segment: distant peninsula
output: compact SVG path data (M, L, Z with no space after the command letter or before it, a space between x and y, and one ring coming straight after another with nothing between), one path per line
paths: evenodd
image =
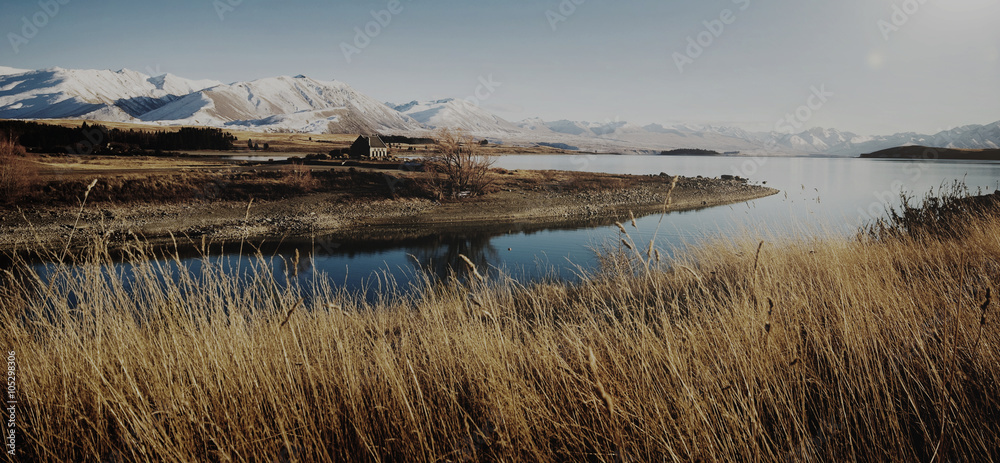
M690 156L710 156L733 155L739 154L738 151L722 153L713 150L699 149L686 148L682 149L677 149L660 152L661 155Z
M941 148L913 145L886 149L871 153L861 154L859 158L886 159L918 159L931 160L935 159L952 160L1000 160L1000 149L985 149L981 150L959 149Z

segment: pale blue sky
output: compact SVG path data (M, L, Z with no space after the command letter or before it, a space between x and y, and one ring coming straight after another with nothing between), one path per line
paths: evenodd
M512 121L531 117L599 121L620 119L638 123L714 123L769 131L776 120L807 103L813 85L834 93L804 124L875 134L905 131L932 132L960 125L1000 121L1000 0L860 0L710 0L706 1L546 0L401 0L401 11L384 27L371 27L372 11L386 10L390 0L348 2L293 0L174 0L169 2L56 0L60 10L50 18L37 1L0 0L0 30L8 41L0 49L0 65L31 69L51 67L112 69L127 68L148 73L173 73L187 78L232 81L301 73L322 80L339 79L378 99L395 102L475 95L482 79L499 83L492 93L479 89L482 106ZM709 42L706 21L728 20L702 51L679 71L675 53L685 55L689 37ZM15 53L10 34L22 35L22 17L45 19L46 24ZM348 63L341 43L355 44L355 27L380 32ZM898 13L893 25L894 5L908 8L912 14Z

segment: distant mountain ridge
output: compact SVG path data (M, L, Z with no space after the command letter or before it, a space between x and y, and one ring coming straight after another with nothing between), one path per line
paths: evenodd
M982 125L968 125L931 134L903 133L880 136L863 136L835 129L813 128L798 133L762 132L752 132L733 127L679 125L667 126L656 124L639 127L626 123L601 124L568 121L542 122L536 119L522 122L518 126L541 135L552 133L585 138L619 142L623 145L663 150L680 149L708 149L720 151L739 151L743 154L770 154L774 153L852 156L894 147L913 145L922 145L958 149L991 149L1000 148L1000 121Z
M566 120L546 121L536 118L511 123L470 101L451 98L401 104L382 103L339 81L322 81L303 76L284 76L226 84L210 80L190 80L172 75L150 76L131 70L75 70L56 68L33 71L0 66L0 119L80 119L177 125L197 125L263 131L317 133L360 133L379 132L423 137L436 128L461 128L476 137L513 145L540 144L571 146L582 151L607 152L657 153L675 149L700 149L747 154L794 154L857 155L900 146L921 145L960 149L1000 149L1000 122L960 127L931 134L904 133L882 136L863 136L834 129L812 128L798 133L754 132L735 127L683 124L668 126L659 124L637 125L624 121L586 122Z

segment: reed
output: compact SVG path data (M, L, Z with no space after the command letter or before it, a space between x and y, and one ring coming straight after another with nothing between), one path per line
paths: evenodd
M18 363L18 458L26 461L990 461L1000 459L1000 338L992 294L1000 281L1000 217L978 213L964 218L961 235L812 238L761 241L757 236L706 242L654 261L623 250L618 262L572 283L547 282L525 285L501 275L466 283L426 281L371 302L319 280L311 289L280 284L264 257L241 262L250 270L238 275L208 259L196 270L180 264L151 261L142 242L126 250L132 273L109 272L110 254L94 242L76 268L56 264L43 276L20 264L4 272L0 289L2 336Z

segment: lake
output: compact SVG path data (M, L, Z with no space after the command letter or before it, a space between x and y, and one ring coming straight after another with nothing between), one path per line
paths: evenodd
M990 193L1000 188L1000 162L964 161L921 161L818 157L770 158L683 156L591 155L512 155L499 157L496 166L508 169L548 169L630 174L660 174L713 177L728 174L749 178L751 183L762 183L782 191L777 195L745 203L667 214L662 220L659 214L639 218L637 230L628 228L637 243L647 243L657 230L657 246L664 250L750 229L779 236L791 234L853 234L865 221L884 216L885 206L898 204L901 191L918 196L956 180L964 182L974 193L978 188ZM594 248L618 241L620 232L615 225L590 226L583 224L572 228L524 231L526 227L515 225L439 235L431 238L407 242L365 243L340 242L322 237L290 245L267 244L261 251L276 258L271 265L281 274L298 249L301 258L296 273L301 282L310 282L317 272L327 275L336 285L377 294L385 289L387 279L405 286L421 269L444 275L462 253L493 274L499 269L522 280L553 276L572 280L580 269L593 269L597 263ZM217 261L232 263L237 261L238 244L214 250ZM181 260L197 268L199 258L191 256Z

